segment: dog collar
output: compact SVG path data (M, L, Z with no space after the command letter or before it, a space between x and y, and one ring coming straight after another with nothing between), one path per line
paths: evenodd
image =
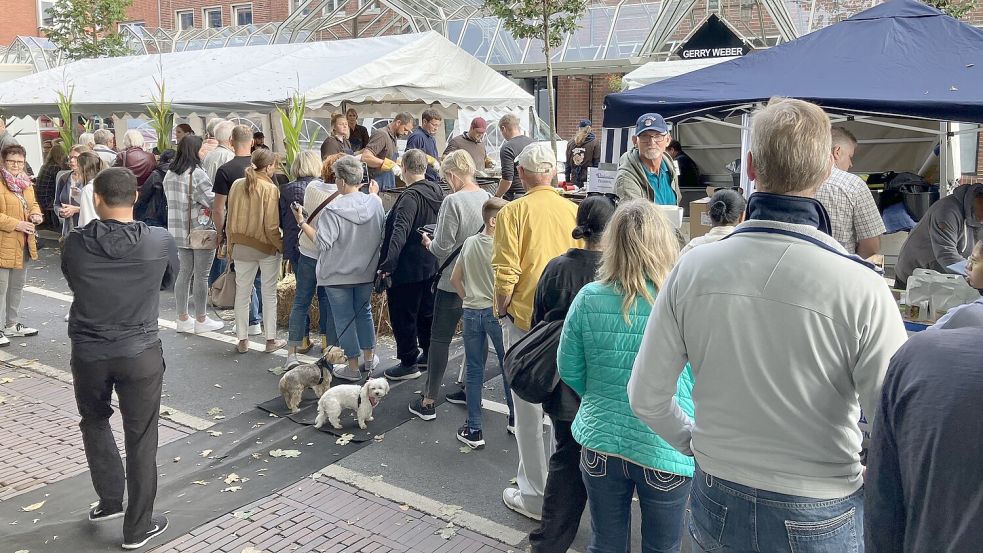
M319 363L318 365L320 372L320 377L318 383L317 381L317 385L322 385L325 379L325 369L323 364Z

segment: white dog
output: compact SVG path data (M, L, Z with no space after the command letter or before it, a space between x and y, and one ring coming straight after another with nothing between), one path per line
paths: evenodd
M388 394L390 388L388 382L385 378L368 379L364 385L339 385L331 388L322 395L318 403L318 413L314 427L321 428L326 421L331 423L332 427L336 429L341 429L340 414L345 409L355 410L360 430L366 428L366 422L374 420L372 414L374 408L384 396Z

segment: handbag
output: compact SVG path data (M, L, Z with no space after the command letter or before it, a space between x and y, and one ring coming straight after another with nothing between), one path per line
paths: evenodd
M194 217L193 214L195 203L193 197L193 169L189 174L189 197L192 205L189 207L188 228L188 247L193 250L214 250L217 248L218 240L217 232L211 221L205 227L194 229L191 228L191 222Z
M563 327L564 319L556 311L550 311L544 320L535 325L528 333L510 347L505 356L503 373L513 392L525 401L536 404L542 403L551 397L553 391L560 381L557 365L557 352Z
M209 302L217 309L230 309L234 307L236 291L236 280L232 262L228 262L225 270L215 281L210 287L209 292Z

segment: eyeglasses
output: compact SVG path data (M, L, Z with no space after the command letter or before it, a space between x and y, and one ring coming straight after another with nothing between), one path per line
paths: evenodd
M611 201L616 206L620 201L620 197L613 193L589 192L586 195L586 197L602 196L606 198Z
M26 164L25 160L5 160L6 165L18 165L22 166Z
M640 142L644 141L649 142L661 142L667 139L670 136L666 133L643 133L637 137Z

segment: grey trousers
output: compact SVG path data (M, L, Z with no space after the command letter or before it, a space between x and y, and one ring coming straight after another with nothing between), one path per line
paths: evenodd
M5 315L4 326L8 326L18 322L18 313L22 297L23 290L25 283L25 271L22 267L21 269L0 269L0 312Z
M179 247L178 252L180 267L175 283L175 294L178 316L189 314L189 294L194 303L195 309L195 317L203 317L207 314L208 276L215 253L215 250L196 250Z

